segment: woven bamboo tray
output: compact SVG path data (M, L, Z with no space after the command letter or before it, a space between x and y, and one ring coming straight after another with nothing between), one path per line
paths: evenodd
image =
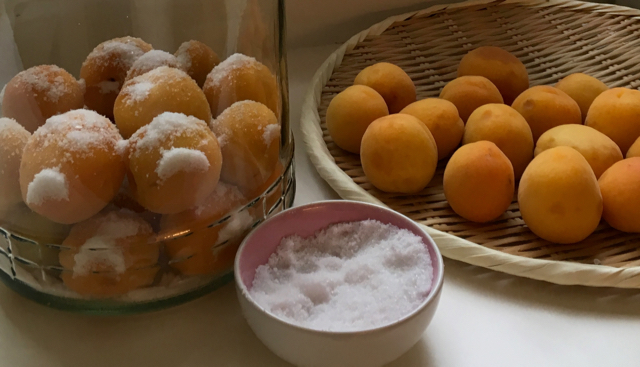
M518 205L515 201L503 216L492 223L480 225L469 222L453 213L444 196L441 182L446 161L440 162L435 178L424 191L416 195L387 194L375 189L365 177L358 156L343 151L334 144L326 129L325 114L330 101L338 93L351 85L360 70L377 62L387 61L402 67L412 78L417 88L418 98L437 97L442 87L456 76L457 65L464 54L481 45L499 46L513 53L523 61L527 67L532 85L554 84L562 78L574 72L584 72L596 77L612 87L623 86L637 88L640 84L640 11L619 6L560 0L484 0L451 5L442 5L390 18L354 36L327 59L315 76L303 107L301 127L308 153L319 173L344 199L358 200L387 206L411 218L424 226L439 246L443 255L449 258L511 274L560 284L630 288L640 288L640 235L623 233L613 229L603 222L589 238L580 243L569 245L552 244L537 237L526 226L520 216Z

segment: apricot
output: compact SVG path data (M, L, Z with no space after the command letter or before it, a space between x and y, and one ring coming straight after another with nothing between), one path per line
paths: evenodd
M547 150L536 156L526 169L521 179L518 191L518 200L522 218L531 231L541 238L554 243L567 244L581 241L588 237L597 227L601 218L603 207L603 199L594 173L587 161L577 150L564 146L558 146Z
M72 110L82 108L84 104L84 91L82 86L73 76L63 69L54 65L40 65L24 70L13 77L5 87L2 102L2 116L14 119L32 133L39 127L43 125L49 117Z
M125 167L117 147L122 140L115 126L106 118L91 110L75 110L52 117L30 137L25 146L20 166L20 186L23 200L31 209L53 221L64 224L71 224L85 220L101 211L113 198L117 193L124 177Z
M455 152L445 167L443 186L445 196L451 207L458 215L470 221L482 223L491 221L499 217L507 210L513 199L515 187L514 171L509 159L494 143L487 141L479 141L464 145Z
M614 88L601 93L593 102L586 119L585 124L601 132L611 138L620 148L622 152L627 152L635 141L640 137L640 91L626 88Z
M466 54L462 59L458 67L457 76L482 76L490 80L499 90L503 98L505 103L510 105L516 98L520 94L529 88L529 80L527 71L525 66L517 57L505 50L498 47L490 46L483 46L475 49Z
M639 157L640 157L640 136L635 142L629 149L627 152L626 157L626 158Z
M549 130L542 135L536 144L535 153L536 156L546 150L559 146L567 146L576 149L587 161L593 170L597 179L611 166L615 163L623 159L622 153L617 145L610 138L589 126L571 124L558 126Z
M599 182L604 204L603 217L605 221L614 228L624 232L640 233L640 157L633 157L618 162L613 165L600 177Z
M153 231L150 225L135 214L127 211L108 211L73 226L68 236L62 243L63 247L59 254L60 264L64 267L61 277L65 285L80 294L99 298L120 295L152 283L158 270L159 246L153 242Z
M125 82L150 71L162 66L165 66L173 68L181 69L182 67L177 58L173 55L161 50L151 50L142 55L134 62L129 70L125 79Z
M401 68L393 64L385 62L380 62L365 68L357 75L354 81L354 85L365 85L372 88L380 94L387 104L389 112L393 114L399 112L408 105L416 101L416 89L414 83L406 72Z
M334 142L341 148L347 151L355 154L359 154L362 137L370 123L379 118L389 114L387 105L381 95L373 89L364 85L355 85L345 89L333 98L330 103L326 113L326 118L327 128Z
M435 139L438 150L438 160L448 157L459 145L464 132L465 124L459 116L456 106L452 103L446 100L437 98L428 98L413 103L404 108L401 112L403 114L408 114L418 118L425 124Z
M591 105L595 98L605 91L609 89L608 86L596 78L582 73L574 73L564 78L557 83L555 87L561 90L571 97L579 105L582 116L582 121L584 122Z
M510 106L502 104L489 104L480 107L474 111L467 122L464 133L463 144L466 144L484 140L489 141L497 145L510 161L513 167L515 180L519 180L526 167L533 158L533 153L534 145L531 130L525 119L515 110Z
M240 187L241 191L247 195L265 182L272 173L275 167L279 157L280 140L281 128L275 115L268 107L258 102L250 101L241 101L235 103L227 109L216 119L211 122L211 128L219 139L223 158L221 176L222 180Z
M137 59L145 53L154 49L151 45L138 38L128 37L122 37L103 42L94 48L82 65L80 72L80 78L84 80L86 87L84 97L86 106L104 116L113 119L114 113L114 104L129 70Z
M203 89L210 106L212 115L215 119L228 107L239 101L248 100L259 102L267 106L276 116L280 117L280 95L276 78L268 68L254 58L237 53L230 56L211 70L204 84Z
M440 94L440 98L450 101L456 106L460 117L465 123L474 110L483 105L493 103L503 103L503 98L494 84L487 78L480 76L463 76L455 79L448 83L443 89Z
M214 273L230 268L227 257L221 247L225 246L216 246L228 238L219 236L220 232L236 219L240 218L245 222L244 229L246 230L252 221L246 212L231 212L245 204L246 199L236 186L230 185L223 182L219 182L212 194L202 203L198 206L177 214L163 216L160 223L160 234L180 233L180 231L191 231L191 235L179 237L165 241L165 246L169 259L170 266L187 275L206 274ZM212 226L215 222L221 219L228 214L232 214L232 218L223 223Z
M0 213L7 211L12 206L21 202L22 200L19 178L19 169L24 147L31 135L24 127L12 119L6 118L0 118L0 148Z
M535 86L520 94L513 103L512 107L522 115L529 125L533 134L534 142L537 142L541 135L548 130L559 125L570 124L582 124L582 120L580 108L576 102L564 92L556 88L547 86Z
M141 128L131 137L125 159L128 166L127 179L132 192L139 203L151 212L162 214L172 214L181 212L199 204L211 194L219 181L222 164L222 155L217 138L204 122L192 116L176 113L166 112L159 115L149 124Z
M427 186L433 177L437 164L438 153L435 141L428 129L420 120L413 116L404 114L395 114L379 118L369 125L362 139L361 154L362 167L367 178L378 189L386 192L403 193L407 194L419 192Z
M182 43L175 53L175 55L183 69L187 72L188 75L194 79L201 88L202 88L206 80L207 76L215 66L219 64L220 60L217 54L207 45L199 41L192 40Z
M140 128L148 124L157 116L164 112L180 113L195 117L208 123L211 119L210 109L205 96L194 80L187 75L183 70L162 66L126 82L116 100L114 108L115 122L123 137L128 138L134 134Z

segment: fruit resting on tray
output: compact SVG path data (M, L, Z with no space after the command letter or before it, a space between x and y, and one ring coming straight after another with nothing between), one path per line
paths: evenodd
M382 191L401 194L418 194L429 185L435 173L438 160L448 159L444 173L444 193L452 209L460 216L470 221L484 223L496 220L508 209L516 193L523 220L536 235L554 243L576 243L593 233L602 218L619 231L640 233L640 91L627 88L610 89L595 77L580 73L569 75L553 86L530 86L526 67L517 57L497 47L484 46L467 53L459 63L457 77L441 89L440 97L416 101L416 89L408 74L399 67L389 63L377 63L362 70L355 79L354 85L335 96L328 107L326 116L327 130L338 147L359 155L364 173L372 185Z

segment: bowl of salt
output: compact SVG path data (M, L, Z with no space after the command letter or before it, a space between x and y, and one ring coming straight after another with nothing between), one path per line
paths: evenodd
M236 288L243 314L257 337L276 355L297 366L310 367L338 366L363 367L381 366L398 358L419 341L434 315L439 301L443 280L443 260L438 248L428 234L417 224L401 214L380 206L352 201L324 201L288 209L268 219L245 238L237 253L235 264Z

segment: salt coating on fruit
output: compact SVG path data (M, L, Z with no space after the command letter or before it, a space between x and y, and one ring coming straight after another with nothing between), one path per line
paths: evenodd
M122 139L118 132L116 127L112 124L104 117L90 110L74 110L61 115L57 115L47 119L46 123L35 132L33 136L42 137L46 139L43 143L44 147L48 146L53 140L60 141L59 144L74 152L80 152L91 155L94 149L112 147L117 145Z
M168 137L171 139L179 133L188 133L193 130L194 135L201 126L195 126L193 121L200 121L193 117L181 113L165 112L154 118L151 124L144 126L144 134L139 130L135 135L135 148L141 150L149 150L160 145L160 143Z
M129 97L127 103L132 104L135 102L140 102L145 100L149 95L150 90L154 87L154 83L146 81L141 82L129 85L125 89L125 93L128 93Z
M107 41L101 44L102 48L97 48L90 54L100 61L97 62L104 64L114 62L120 64L126 68L130 68L137 59L146 52L128 38L125 39L118 39ZM114 59L110 56L114 54L119 56Z
M179 67L179 61L175 56L167 52L159 50L151 50L139 57L133 64L131 68L128 72L127 79L129 79L138 76L162 66L167 66L177 68Z
M254 219L251 215L247 210L243 210L233 214L229 220L223 225L218 234L218 238L217 242L220 243L239 237L242 233L249 229L254 223Z
M30 68L19 73L16 76L18 83L24 83L30 85L36 93L44 93L44 99L52 102L56 102L66 94L70 92L64 78L60 75L52 79L49 78L49 74L66 72L59 67L54 65L47 65L45 71L41 67L35 68Z
M84 244L80 247L78 253L74 255L73 277L89 274L97 269L101 269L107 267L120 274L127 270L127 266L124 255L123 249L117 245L117 240L124 239L138 235L146 231L139 222L127 217L119 216L115 211L108 214L98 228L94 236L86 240Z
M204 172L208 170L210 166L209 162L205 154L199 150L184 148L173 148L164 151L161 158L158 162L156 172L161 180L164 180L174 175L179 172Z
M212 194L207 199L205 203L200 205L196 207L195 212L196 216L201 216L204 212L209 210L213 207L217 208L219 203L230 202L244 202L247 200L244 196L236 186L227 184L223 182L219 182L216 186Z
M373 220L333 224L304 239L296 235L283 238L275 253L270 256L268 263L257 268L250 294L257 304L280 318L301 326L319 330L336 331L352 331L370 329L389 324L408 315L424 301L431 290L433 277L432 261L428 251L420 237L407 230Z
M176 57L178 61L185 69L189 69L192 65L192 59L190 54L188 51L194 41L189 41L182 43L176 52Z
M29 184L26 198L27 204L40 205L44 202L50 200L69 200L69 186L65 175L61 173L59 167L45 169L35 175L33 181Z
M223 86L221 84L225 77L235 69L252 67L257 68L260 64L255 58L251 57L245 55L240 53L237 53L230 56L214 68L212 70L208 76L208 78L213 84L213 86L219 87ZM230 80L233 82L233 79Z
M264 141L265 145L270 145L274 140L280 136L280 126L276 124L271 124L264 127L264 132L262 136Z

